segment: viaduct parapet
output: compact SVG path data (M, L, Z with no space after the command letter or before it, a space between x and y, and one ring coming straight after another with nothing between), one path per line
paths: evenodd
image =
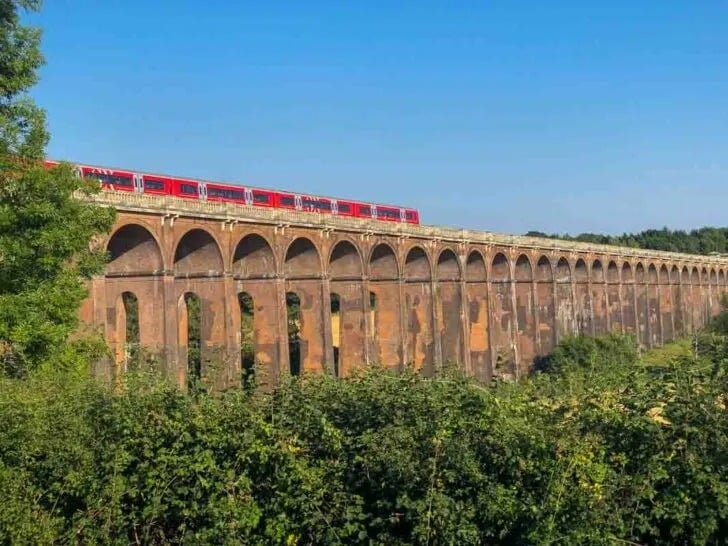
M92 199L119 211L113 232L104 242L111 256L105 275L93 279L81 318L102 331L117 355L114 373L123 373L127 330L125 298L134 294L138 307L140 345L153 352L162 352L170 372L182 386L186 383L188 352L188 295L195 294L199 303L202 361L217 363L217 381L231 385L241 377L241 345L252 345L256 372L271 378L291 372L287 301L295 294L300 302L297 371L345 374L370 362L396 367L411 365L428 373L449 360L481 380L526 374L538 356L547 354L561 338L572 334L633 333L644 347L653 347L697 330L718 311L720 294L726 290L727 259L464 230L370 221L148 195L104 192ZM245 340L241 294L253 305L246 313L253 326Z

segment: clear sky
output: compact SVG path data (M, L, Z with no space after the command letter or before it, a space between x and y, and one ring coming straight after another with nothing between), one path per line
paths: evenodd
M514 233L535 229L550 232L620 232L653 227L691 228L706 225L728 225L728 2L707 0L613 1L330 1L46 0L43 12L30 20L44 28L44 49L48 62L34 96L47 109L53 138L48 150L51 157L137 169L419 207L423 222Z

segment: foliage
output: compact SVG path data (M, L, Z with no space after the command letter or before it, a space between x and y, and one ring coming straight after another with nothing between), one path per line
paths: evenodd
M69 335L78 328L77 309L87 293L82 280L101 270L105 258L102 250L89 248L89 242L95 235L110 230L114 212L95 207L75 199L72 193L98 191L87 182L75 177L68 164L48 171L42 165L43 149L48 138L43 113L27 96L28 89L35 83L42 58L39 48L40 31L20 24L19 8L37 9L40 2L0 0L0 370L7 375L19 376L47 361L54 352L62 349Z
M702 334L698 357L678 351L674 359L654 365L638 360L633 338L576 338L563 342L550 357L545 371L525 380L484 386L451 370L429 379L409 370L399 373L373 367L343 381L322 375L288 379L270 394L239 389L213 396L188 396L150 374L130 374L117 392L87 379L59 381L52 375L0 382L0 543L83 542L87 543L404 544L719 544L728 531L728 424L725 393L728 386L728 342L724 332Z
M706 255L715 253L724 254L728 253L728 227L705 227L689 231L679 230L671 230L666 227L661 229L651 229L636 233L627 233L620 235L605 235L590 233L584 233L574 236L566 234L548 234L538 231L529 231L526 236L542 237L593 243L615 245L648 249Z

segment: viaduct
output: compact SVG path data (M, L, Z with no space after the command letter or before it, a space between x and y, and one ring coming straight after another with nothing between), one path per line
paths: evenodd
M240 381L242 366L241 345L252 347L255 373L275 380L280 374L321 371L342 376L369 362L395 367L409 365L428 373L449 360L484 382L493 377L513 378L528 372L537 356L547 354L562 337L578 333L599 334L611 331L633 333L645 349L698 330L719 308L719 297L726 289L727 259L425 226L416 226L122 192L103 192L91 199L118 210L116 225L104 242L111 256L105 274L90 280L90 293L80 312L83 320L103 332L117 357L105 373L124 373L128 302L134 300L138 313L138 341L146 350L163 353L167 372L184 387L188 375L189 303L193 294L199 305L199 331L203 368L216 361L215 382L228 385ZM298 297L300 310L294 321L299 327L296 357L289 356L289 301Z

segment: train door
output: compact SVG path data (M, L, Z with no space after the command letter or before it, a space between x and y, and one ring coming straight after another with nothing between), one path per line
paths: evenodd
M207 188L205 183L200 182L199 185L199 191L200 199L203 200L207 200Z
M406 221L406 215L405 210L404 208L400 208L400 222L405 223Z
M376 220L377 218L377 207L373 205L371 208L372 215L372 219Z
M252 190L246 188L244 191L245 204L249 206L253 205L253 197Z
M143 193L143 183L142 178L139 174L134 174L134 191L138 193Z
M336 199L333 199L330 201L331 205L331 211L333 215L338 215L338 204Z
M295 198L295 202L296 210L302 210L303 206L302 203L302 199L300 195L296 195Z

